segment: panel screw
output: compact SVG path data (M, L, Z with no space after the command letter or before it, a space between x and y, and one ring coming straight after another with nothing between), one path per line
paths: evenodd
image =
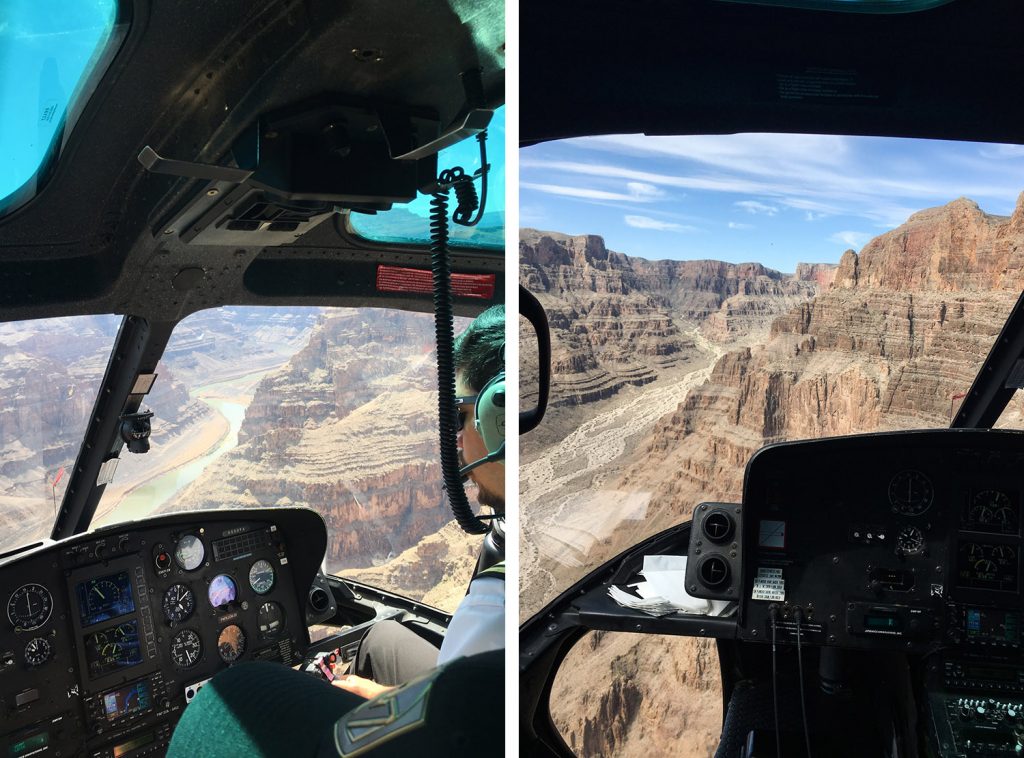
M219 194L219 190L215 188L208 190L206 194L209 196L215 196Z

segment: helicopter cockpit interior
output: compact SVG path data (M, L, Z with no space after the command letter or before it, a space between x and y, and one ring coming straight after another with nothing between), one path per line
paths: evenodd
M349 481L293 488L289 497L247 483L230 502L205 501L161 511L155 506L111 516L109 503L127 459L156 473L189 461L162 462L161 428L182 446L206 433L188 424L195 397L166 366L173 357L201 366L215 344L230 347L216 362L224 377L248 376L250 399L270 359L305 379L312 370L292 362L318 327L344 325L322 341L338 354L353 335L375 335L345 354L346 370L317 374L321 395L352 400L345 413L390 397L352 366L381 362L375 381L402 362L381 352L381 341L410 351L394 374L394 439L414 438L424 452L411 453L398 442L382 452L381 498L397 516L386 528L433 539L434 557L459 527L433 534L453 517L442 496L437 461L437 354L432 335L435 296L448 328L504 301L503 184L504 4L486 2L151 2L147 0L105 0L76 7L19 1L5 5L0 43L17 76L2 76L0 153L10 169L0 186L0 376L5 405L0 415L0 508L5 532L0 563L0 749L6 755L163 756L183 709L214 674L239 661L272 660L330 679L332 666L349 660L365 630L384 619L397 620L436 645L443 639L452 611L404 594L403 578L365 582L335 575L331 562L359 548L375 569L415 548L373 530L372 502ZM455 517L465 528L464 579L502 558L501 520L471 512L464 496ZM289 423L288 444L296 447L310 430L339 421L343 405L292 423L273 401L258 435L228 424L209 439L263 445ZM217 332L206 322L175 332L183 321L212 309L227 309L229 327ZM364 519L354 526L329 510L343 501ZM412 394L434 402L433 416L403 406ZM430 341L404 339L425 319ZM260 322L244 342L237 320ZM102 351L84 357L100 330ZM432 250L442 285L432 285ZM290 401L303 414L308 395ZM293 469L279 456L269 469ZM263 321L251 314L280 309ZM402 490L409 479L424 490Z
M972 385L961 388L948 428L873 433L771 443L732 464L744 477L732 503L705 496L686 520L617 552L525 619L520 628L520 740L527 754L564 757L587 754L587 744L616 744L597 734L597 723L627 711L614 730L674 717L664 701L694 695L671 660L651 662L658 689L668 693L648 714L637 703L651 691L629 686L639 642L608 665L609 694L582 730L554 716L569 694L596 711L595 676L580 685L555 686L560 669L572 653L591 672L601 666L595 652L608 637L675 636L710 640L718 660L701 664L720 672L722 719L708 753L689 745L686 721L664 730L675 735L678 753L719 758L915 756L950 757L1018 755L1024 750L1024 662L1021 632L1021 468L1024 438L1019 430L995 427L1019 387L1024 343L1023 301L1019 300L995 338L987 338ZM1022 144L1018 102L1003 110L998 78L1021 70L1020 41L1024 14L1013 4L927 3L709 2L626 10L613 3L589 4L585 22L566 9L534 3L522 7L523 46L551 51L544 61L524 59L521 143L525 148L564 138L610 135L724 135L767 132L801 135L865 135ZM642 611L647 595L633 593L652 559L686 562L682 590L701 610ZM691 431L678 424L645 451L659 454ZM1017 293L1024 287L1019 257L1003 269ZM644 485L642 464L629 472ZM702 400L676 410L678 420Z

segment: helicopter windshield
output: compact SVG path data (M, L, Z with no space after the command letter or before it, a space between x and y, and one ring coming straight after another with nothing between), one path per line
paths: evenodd
M752 453L767 443L866 432L948 426L1024 286L1020 248L1024 226L1021 177L1024 149L1018 146L812 135L741 134L698 137L606 136L542 144L521 150L521 281L545 305L552 328L551 405L541 430L523 439L520 473L522 564L520 619L526 621L590 572L645 538L686 520L700 501L741 502L744 468ZM647 715L675 708L643 683L656 680L622 661L658 661L652 672L677 664L684 692L674 689L665 697L677 702L716 697L717 666L692 667L708 650L637 652L637 646L661 644L596 633L562 665L549 703L566 743L588 752L629 756L649 752L660 738L641 726L659 718L636 715L636 727L597 743L586 739L607 701L579 693L639 691ZM701 721L684 723L695 733L719 734L713 709ZM1005 410L998 425L1021 428L1020 397ZM697 739L692 755L707 754ZM611 670L597 663L606 654Z
M92 525L101 526L173 512L263 506L301 506L319 511L328 525L327 569L452 611L464 592L476 558L473 540L453 523L442 493L436 450L436 368L433 315L371 308L225 307L195 313L176 326L157 370L157 379L143 406L154 414L149 453L134 455L123 449L115 474L100 502ZM119 322L114 316L0 324L5 353L2 368L7 397L1 511L4 520L33 526L4 530L5 548L48 536L74 461ZM456 319L456 331L464 329L469 319Z

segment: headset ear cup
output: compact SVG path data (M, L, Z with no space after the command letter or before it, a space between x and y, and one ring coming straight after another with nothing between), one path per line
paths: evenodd
M478 394L475 409L475 425L483 440L489 454L493 453L499 450L505 440L505 373L501 372L489 380Z

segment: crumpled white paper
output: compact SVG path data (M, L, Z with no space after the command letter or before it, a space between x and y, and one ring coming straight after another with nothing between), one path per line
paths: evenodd
M663 616L678 612L699 615L720 615L730 603L726 601L712 601L691 596L685 590L685 578L687 557L675 555L652 555L644 557L643 569L639 573L646 581L630 585L639 594L639 598L616 586L609 587L609 596L621 606L631 608L655 616Z

